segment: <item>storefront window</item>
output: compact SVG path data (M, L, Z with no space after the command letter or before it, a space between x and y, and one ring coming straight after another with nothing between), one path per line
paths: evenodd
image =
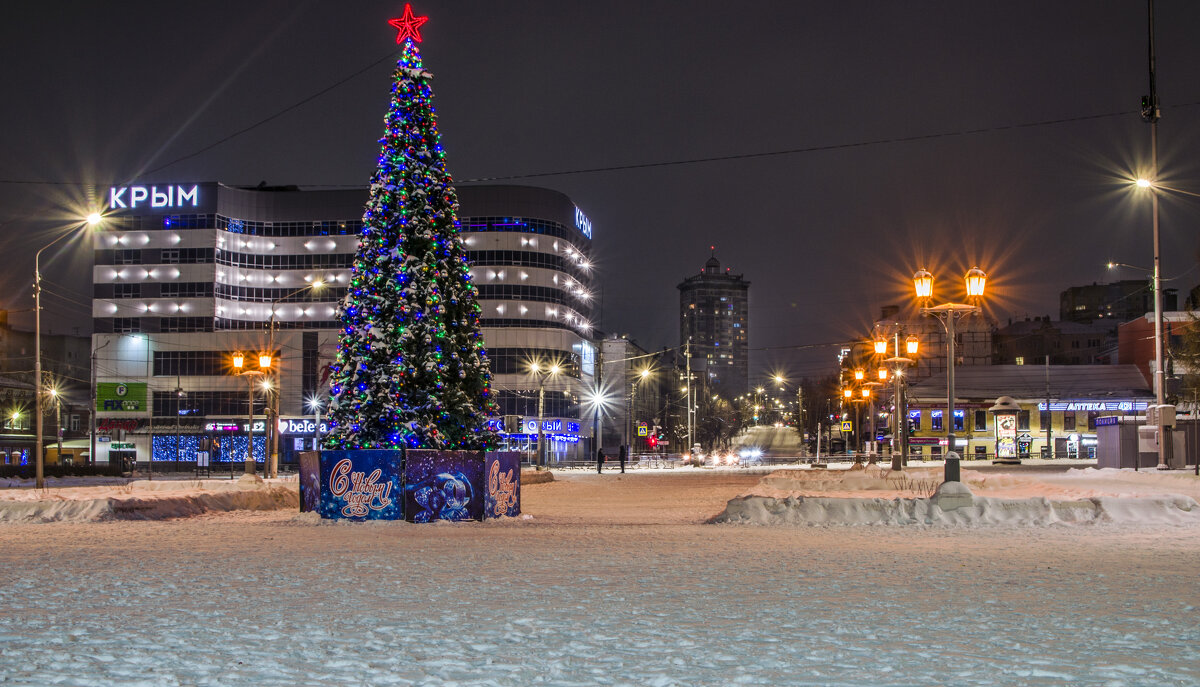
M965 410L959 409L954 410L954 420L953 425L955 431L963 431L965 427Z
M943 415L943 410L934 410L930 412L931 418L931 430L935 431L939 431L943 429L942 419Z

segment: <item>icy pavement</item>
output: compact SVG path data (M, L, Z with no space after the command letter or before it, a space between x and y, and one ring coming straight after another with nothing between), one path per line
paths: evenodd
M719 513L728 500L754 487L762 476L703 472L692 474L567 475L523 490L526 518L475 524L329 524L286 510L219 513L160 521L0 523L0 685L784 685L1200 685L1200 634L1194 588L1200 557L1200 528L1185 526L988 527L775 527L699 524Z

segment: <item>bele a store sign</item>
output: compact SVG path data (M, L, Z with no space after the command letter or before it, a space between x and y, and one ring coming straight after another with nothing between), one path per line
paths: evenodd
M109 213L146 214L205 213L214 211L216 203L217 184L211 183L175 183L145 184L110 187L108 195Z

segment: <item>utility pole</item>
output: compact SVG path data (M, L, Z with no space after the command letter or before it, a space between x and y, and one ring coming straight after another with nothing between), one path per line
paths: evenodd
M1046 438L1046 459L1053 459L1053 442L1051 400L1050 377L1050 355L1045 355L1045 385L1046 407L1046 424L1045 428Z
M691 362L690 350L691 336L689 336L685 346L686 378L687 408L687 444L686 451L691 451L693 444L693 407L691 382L692 378L690 361Z
M1158 160L1158 144L1157 123L1160 117L1156 88L1156 75L1154 1L1148 0L1148 47L1149 69L1149 95L1142 98L1141 115L1151 128L1151 181L1153 252L1153 270L1156 368L1154 373L1156 401L1155 423L1157 427L1158 453L1158 470L1170 469L1173 460L1172 427L1164 422L1165 390L1166 381L1165 368L1165 343L1162 306L1160 235L1159 225Z

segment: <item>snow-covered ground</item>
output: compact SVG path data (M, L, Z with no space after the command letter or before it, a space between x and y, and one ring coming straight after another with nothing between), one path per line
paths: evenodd
M1100 522L1082 526L776 526L707 523L733 498L759 488L763 475L745 472L676 471L597 475L577 472L522 489L526 517L478 524L327 523L291 510L212 512L163 520L108 520L96 522L0 523L0 685L592 685L1200 685L1200 626L1194 586L1200 559L1200 527ZM1127 489L1131 500L1161 488L1145 484L1111 487L1125 476L1056 475L1069 489Z

